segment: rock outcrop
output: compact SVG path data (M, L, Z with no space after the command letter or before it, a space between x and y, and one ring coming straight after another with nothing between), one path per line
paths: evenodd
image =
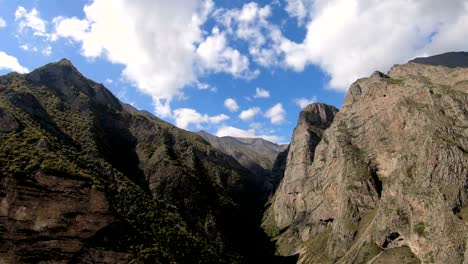
M264 225L276 239L279 255L299 255L299 263L465 263L468 259L468 154L468 68L452 68L415 63L394 66L387 75L379 72L355 82L350 88L342 107L330 127L322 134L322 139L316 148L310 148L310 138L295 132L292 143L285 176L265 217ZM297 130L304 126L300 119Z
M283 229L291 225L292 220L299 217L300 211L302 207L303 201L300 195L296 195L301 193L308 176L307 170L312 164L314 157L315 149L321 140L324 132L332 123L338 109L333 106L317 103L306 106L301 112L296 127L294 130L291 142L287 153L285 153L287 158L283 161L279 158L278 163L285 162L285 166L284 175L274 197L265 214L263 225L267 233L273 236ZM287 243L294 243L290 241Z

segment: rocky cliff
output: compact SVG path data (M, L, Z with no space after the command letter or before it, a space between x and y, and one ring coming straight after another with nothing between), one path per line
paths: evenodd
M313 162L315 149L321 140L324 132L332 123L335 116L338 111L334 106L323 104L315 103L305 107L301 112L295 129L293 133L292 140L287 152L283 154L283 159L279 155L277 163L279 166L283 162L284 170L284 175L281 180L277 191L265 214L263 226L269 235L274 236L281 230L288 226L297 212L290 211L286 212L285 210L296 210L291 204L295 204L295 206L300 207L301 200L293 196L300 193L308 176L307 170Z
M25 75L13 73L0 78L0 263L36 263L40 261L51 263L126 263L133 260L139 263L238 263L251 262L255 259L267 259L268 248L247 214L253 210L250 202L256 191L252 183L254 175L231 157L216 150L197 135L181 130L150 115L119 102L105 87L82 76L68 60L62 60L45 66Z
M279 254L284 255L299 254L299 263L467 263L468 253L468 68L457 67L453 68L412 62L404 65L394 66L387 75L379 72L357 81L351 86L341 109L330 127L323 134L320 143L314 148L309 144L311 137L296 132L303 127L301 117L292 140L285 176L265 217L264 225L271 235L275 235ZM436 59L447 61L443 56Z

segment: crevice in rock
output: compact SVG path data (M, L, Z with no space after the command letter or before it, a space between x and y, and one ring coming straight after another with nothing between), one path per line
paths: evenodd
M334 218L329 218L325 219L320 219L320 223L323 225L328 226L332 224L334 222Z
M374 162L370 162L368 165L368 169L370 174L371 175L374 187L377 193L379 198L381 198L383 187L383 186L382 182L378 176L377 171L377 167Z
M382 248L388 248L392 243L398 239L398 241L403 240L398 232L393 232L386 236L386 237L383 243L382 244Z

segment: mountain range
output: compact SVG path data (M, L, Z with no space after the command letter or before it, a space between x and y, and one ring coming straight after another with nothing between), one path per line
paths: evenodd
M11 73L0 77L0 263L466 263L468 259L468 68L467 53L458 52L417 59L405 64L396 65L386 74L378 72L352 83L341 109L318 102L305 107L300 114L289 145L279 145L260 139L217 137L204 131L193 133L178 128L148 113L121 102L104 86L85 77L66 59L46 65L27 74Z

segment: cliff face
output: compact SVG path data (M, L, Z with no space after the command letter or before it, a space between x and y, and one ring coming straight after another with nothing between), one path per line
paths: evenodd
M234 159L216 150L198 136L179 129L152 116L121 103L104 87L84 77L66 60L44 66L26 75L12 74L0 77L0 263L50 261L59 263L78 262L124 263L135 259L141 262L158 263L195 263L244 262L263 255L251 245L260 243L254 226L246 214L251 210L252 194L256 192L252 174Z
M299 151L308 160L298 167L294 154L299 146L309 146L310 137L302 137L298 132L294 134L285 175L263 224L277 236L278 253L285 255L299 254L299 263L429 263L462 263L468 259L468 228L468 69L409 63L393 67L387 75L377 72L368 78L358 80L351 86L341 109L315 149L309 147ZM300 119L297 130L302 126Z
M279 164L284 163L284 175L281 181L274 197L265 214L263 225L267 233L274 236L281 230L290 225L292 221L300 212L303 202L300 197L295 196L300 194L304 183L307 179L307 171L313 162L315 149L321 140L324 132L332 123L335 116L338 111L335 107L324 104L314 103L304 108L301 112L295 129L294 130L290 146L287 152L283 154L283 161L279 155L277 162ZM287 242L292 244L292 241Z

